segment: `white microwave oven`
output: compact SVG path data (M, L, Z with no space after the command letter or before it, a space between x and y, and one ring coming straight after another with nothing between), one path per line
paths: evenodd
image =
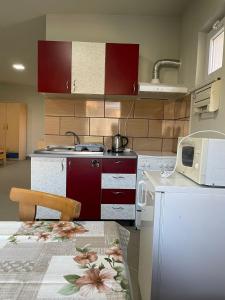
M182 142L182 139L178 148L176 170L197 183L202 185L213 186L225 186L225 139L198 138L187 137Z

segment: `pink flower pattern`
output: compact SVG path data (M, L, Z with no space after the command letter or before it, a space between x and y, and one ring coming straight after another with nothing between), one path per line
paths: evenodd
M122 251L119 247L115 246L111 247L110 249L106 250L106 254L113 257L113 259L117 262L122 262L123 258L122 255Z
M92 296L97 293L106 293L111 291L112 290L117 291L121 291L122 290L120 284L116 282L117 281L113 278L117 275L117 272L113 269L107 269L105 268L101 270L100 270L96 268L94 269L90 269L86 271L85 270L85 275L76 280L76 285L81 288L80 289L80 295L85 297Z
M75 262L84 266L85 265L93 262L97 260L98 258L97 254L95 253L97 252L92 251L91 252L81 253L81 254L76 256L73 258Z

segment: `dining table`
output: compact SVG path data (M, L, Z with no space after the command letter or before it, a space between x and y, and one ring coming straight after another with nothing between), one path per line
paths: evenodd
M112 221L81 221L77 222L61 221L46 221L37 221L17 222L11 221L7 222L3 221L0 222L0 299L8 300L15 299L28 300L37 299L87 299L99 300L106 299L114 300L127 299L132 299L132 289L127 261L127 248L129 240L129 231L125 228L117 223Z

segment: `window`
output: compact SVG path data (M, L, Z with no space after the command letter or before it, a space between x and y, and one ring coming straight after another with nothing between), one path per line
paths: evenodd
M224 38L224 27L221 28L221 25L219 29L213 29L209 34L209 47L208 66L208 75L218 70L222 67L223 63L223 58Z

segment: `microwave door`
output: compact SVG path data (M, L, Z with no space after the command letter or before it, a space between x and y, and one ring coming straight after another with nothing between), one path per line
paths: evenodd
M194 154L195 150L193 146L183 146L182 149L182 162L183 166L188 167L192 167L193 165L194 158Z

